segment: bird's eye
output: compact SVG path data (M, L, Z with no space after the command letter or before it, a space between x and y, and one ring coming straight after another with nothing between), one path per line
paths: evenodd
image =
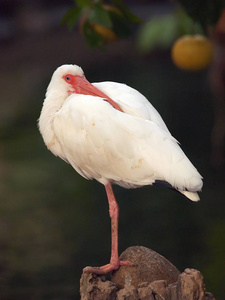
M65 78L68 83L71 79L69 76L66 76Z

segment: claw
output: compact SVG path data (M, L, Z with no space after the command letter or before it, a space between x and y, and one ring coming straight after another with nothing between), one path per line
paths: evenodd
M83 272L90 273L98 274L100 275L104 275L111 272L116 270L119 269L120 266L132 266L133 264L132 262L124 261L119 261L116 263L111 263L104 265L100 267L94 267L88 266L83 269Z

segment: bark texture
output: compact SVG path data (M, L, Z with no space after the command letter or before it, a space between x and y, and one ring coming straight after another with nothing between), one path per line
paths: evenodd
M128 260L132 262L134 266L121 266L112 276L111 281L107 280L102 276L90 273L83 273L80 282L80 290L81 300L211 300L215 299L212 294L206 292L202 274L197 270L188 268L182 273L179 272L176 267L165 258L152 250L141 246L135 246L127 249L121 254L120 259L123 260Z

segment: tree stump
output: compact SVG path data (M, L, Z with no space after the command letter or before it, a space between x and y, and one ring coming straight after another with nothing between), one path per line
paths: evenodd
M133 264L133 266L123 266L113 274L111 281L115 283L119 288L123 288L126 285L132 285L137 288L139 284L145 282L149 283L156 280L164 280L168 283L172 283L176 281L180 273L175 266L171 263L164 257L152 250L142 246L134 246L127 249L120 255L120 259L124 261L131 261Z
M83 273L80 282L80 290L81 300L163 300L215 300L212 294L206 292L202 274L198 270L192 269L187 269L182 273L179 272L176 267L165 258L159 254L152 250L141 246L128 247L121 255L119 259L133 262L133 266L122 266L112 274L111 281L105 279L105 276L88 273Z

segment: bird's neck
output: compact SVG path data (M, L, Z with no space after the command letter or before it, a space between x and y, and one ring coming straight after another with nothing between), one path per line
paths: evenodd
M55 92L47 92L46 96L42 109L38 124L39 125L39 129L43 137L45 143L48 148L55 154L54 151L54 147L56 147L57 142L54 131L53 126L53 122L56 114L61 108L63 104L68 96L66 93L66 95Z

